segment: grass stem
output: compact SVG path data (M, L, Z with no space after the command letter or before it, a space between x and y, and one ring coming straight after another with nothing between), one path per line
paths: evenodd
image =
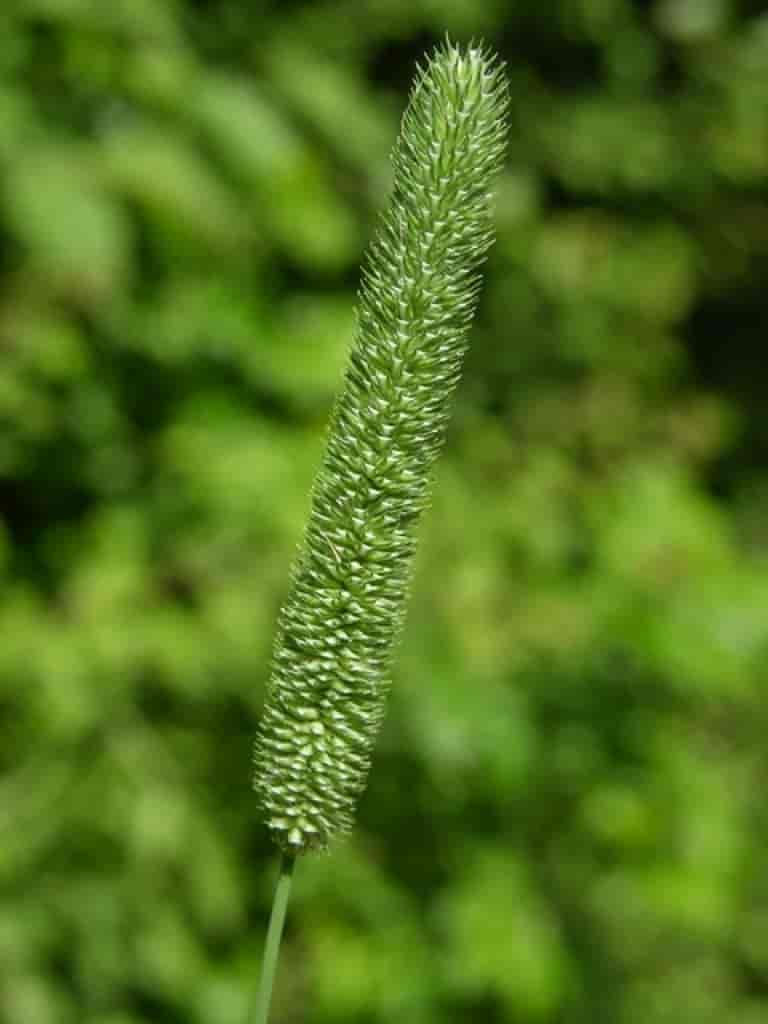
M281 856L279 877L276 886L266 940L260 980L253 1017L252 1024L267 1024L269 1015L273 986L292 879L295 857L284 852Z

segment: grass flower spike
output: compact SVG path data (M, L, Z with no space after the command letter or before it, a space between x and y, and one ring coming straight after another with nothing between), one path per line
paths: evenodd
M382 718L393 649L403 622L419 517L427 502L431 468L443 443L451 396L458 381L479 287L478 268L492 240L489 188L504 156L507 85L500 65L481 47L460 48L446 41L418 74L393 155L394 187L389 206L365 260L359 297L358 326L343 386L333 412L324 460L313 488L311 511L303 545L293 570L289 595L280 615L271 678L255 745L255 788L268 825L279 846L290 855L326 846L331 838L350 829L358 797L365 786L373 745Z

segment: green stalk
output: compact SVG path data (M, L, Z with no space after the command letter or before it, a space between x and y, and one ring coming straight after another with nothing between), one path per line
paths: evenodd
M266 941L259 988L251 1024L267 1024L278 957L291 886L295 857L284 852L281 857L279 876L275 891Z

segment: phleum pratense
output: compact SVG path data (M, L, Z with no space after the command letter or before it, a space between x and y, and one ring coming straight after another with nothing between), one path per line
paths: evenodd
M270 831L285 854L325 847L333 836L350 830L358 798L365 785L375 738L382 719L393 652L403 622L419 519L428 499L431 469L444 440L451 396L458 382L480 284L478 269L493 239L490 186L503 161L506 133L507 85L502 67L481 45L461 48L446 40L418 72L393 155L394 183L391 200L364 261L355 337L341 392L333 410L324 458L313 489L309 521L280 616L266 701L255 744L255 788Z

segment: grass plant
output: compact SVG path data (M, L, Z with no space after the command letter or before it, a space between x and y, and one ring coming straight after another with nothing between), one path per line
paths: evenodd
M383 715L394 648L403 625L419 520L428 500L432 467L444 441L451 397L458 382L480 285L478 270L493 239L490 188L503 160L506 132L507 84L501 64L481 45L460 47L446 40L419 69L393 156L394 182L391 200L363 264L357 329L343 385L332 414L324 458L314 486L308 524L279 621L266 700L255 743L254 784L265 821L283 855L269 932L254 1024L265 1024L295 857L320 848L351 829L357 802L366 782L373 746Z

